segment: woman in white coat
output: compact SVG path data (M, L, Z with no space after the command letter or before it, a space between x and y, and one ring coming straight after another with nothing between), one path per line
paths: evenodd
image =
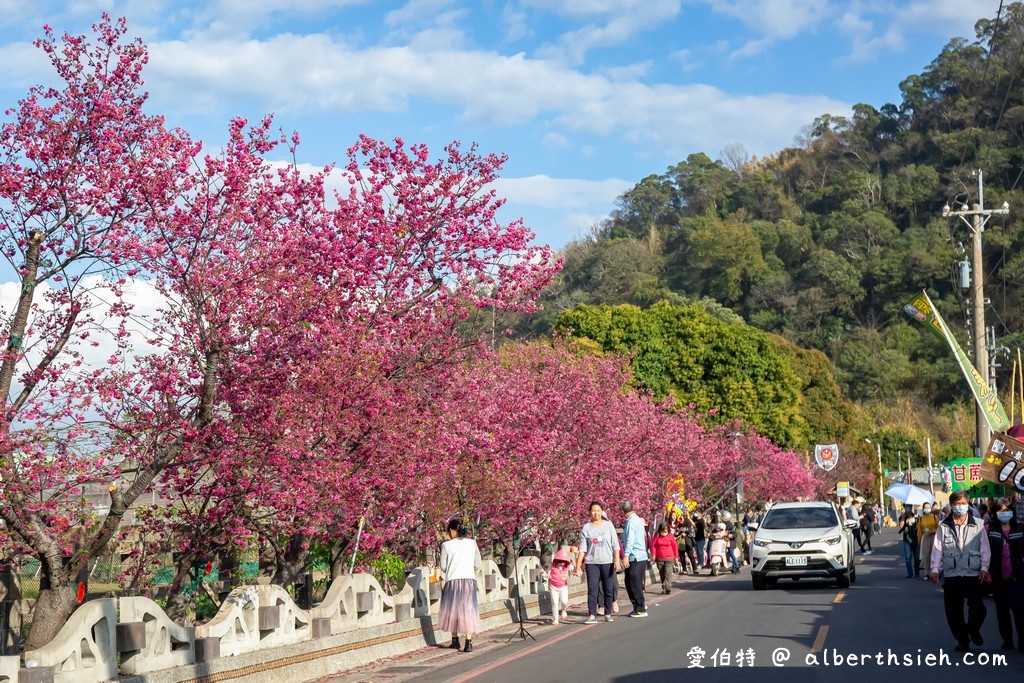
M452 634L451 649L460 649L459 634L465 635L464 652L472 652L472 635L480 630L476 573L481 565L481 556L476 541L469 537L469 530L460 520L452 519L447 526L450 539L442 544L439 565L444 574L444 578L438 623L438 628Z

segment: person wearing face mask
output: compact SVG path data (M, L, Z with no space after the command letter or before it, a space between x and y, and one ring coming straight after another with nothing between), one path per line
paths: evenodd
M680 556L677 540L670 532L666 524L660 523L650 547L651 557L657 566L662 584L662 594L670 594L672 581L673 567L679 560Z
M902 535L904 555L907 573L906 578L910 579L920 574L919 562L920 556L920 548L917 527L917 521L913 513L908 510L901 517L898 526L898 530Z
M938 508L926 503L923 505L920 519L918 520L916 532L918 536L918 547L924 551L920 552L919 562L916 574L920 574L921 570L927 570L929 559L929 554L939 522L937 514L932 514L938 512ZM927 571L925 571L924 579L928 581Z
M989 511L992 519L988 526L988 538L992 551L992 563L991 567L992 589L1000 635L1003 641L1001 649L1010 650L1014 649L1013 628L1015 623L1017 635L1017 649L1024 652L1024 580L1024 526L1014 518L1014 513L1003 498L993 503Z
M940 570L943 574L943 591L945 615L951 632L957 642L956 651L965 652L969 650L971 641L977 646L984 645L981 630L987 611L983 602L982 584L988 581L991 552L988 536L981 521L969 512L967 492L960 490L950 494L951 515L940 523L934 537L931 553L931 581L938 585ZM967 620L963 619L965 600L967 604Z

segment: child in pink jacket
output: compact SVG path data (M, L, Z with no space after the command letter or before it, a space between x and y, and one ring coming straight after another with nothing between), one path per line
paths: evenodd
M551 566L547 574L553 619L552 624L560 624L559 616L562 620L567 618L566 608L568 604L568 583L571 572L571 562L568 554L564 549L560 549L554 555Z

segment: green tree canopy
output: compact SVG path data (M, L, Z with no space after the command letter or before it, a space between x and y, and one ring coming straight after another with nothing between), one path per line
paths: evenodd
M562 313L556 324L562 335L591 338L603 351L629 354L636 382L658 398L671 395L680 406L692 404L699 412L713 413L713 420L725 422L738 419L754 426L756 430L784 447L805 447L810 441L810 429L803 415L802 380L792 368L789 359L770 336L744 323L731 323L714 316L699 304L679 306L660 301L646 310L633 305L607 306L578 306Z

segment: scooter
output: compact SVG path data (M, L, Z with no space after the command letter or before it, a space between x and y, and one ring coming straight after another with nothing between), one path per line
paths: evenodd
M726 528L724 523L719 523L711 536L712 540L709 554L708 563L711 568L711 576L717 576L724 569L728 561L728 544Z

